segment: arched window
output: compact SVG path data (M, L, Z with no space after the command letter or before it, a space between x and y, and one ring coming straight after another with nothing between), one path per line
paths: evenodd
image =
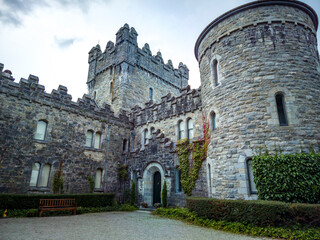
M249 190L251 194L256 194L257 192L256 185L254 181L253 171L252 164L252 160L250 157L247 161L247 171L249 186Z
M96 91L94 91L93 99L96 100Z
M216 128L216 116L215 112L212 112L211 115L211 124L212 130L215 130Z
M123 152L126 152L128 150L128 146L127 139L124 139L123 142Z
M95 180L95 189L100 189L101 187L102 173L102 169L97 169Z
M155 129L156 128L152 127L150 129L150 136L152 139L153 136L153 132L154 134Z
M30 186L37 186L38 179L40 168L40 164L38 163L34 163L32 167L32 170L30 182Z
M39 186L42 187L46 187L48 186L48 182L51 168L51 165L49 164L45 164L43 167L40 177L40 182Z
M183 121L180 121L178 124L178 139L180 140L184 138L184 126Z
M95 135L94 148L96 149L100 149L101 141L101 133L97 132Z
M193 139L193 120L191 119L189 119L187 123L188 129L188 139L191 140Z
M86 147L92 147L93 139L93 131L92 130L88 130L86 136Z
M213 79L214 85L215 86L217 86L219 84L218 73L218 61L215 59L212 64Z
M34 137L34 139L39 140L45 140L46 133L47 127L47 122L43 120L39 120L37 123L37 126L36 131Z
M148 142L148 129L145 129L143 135L143 140L144 144L147 144Z
M149 88L149 99L150 101L153 100L153 89L151 88Z
M281 93L277 93L275 96L275 97L277 108L278 115L279 121L280 126L286 126L288 125L287 114L286 116L285 102L284 95Z

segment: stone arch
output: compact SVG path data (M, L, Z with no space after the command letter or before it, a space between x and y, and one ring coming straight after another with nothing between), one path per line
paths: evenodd
M153 204L153 178L155 173L158 172L160 173L161 177L161 192L162 190L163 184L165 180L165 173L164 169L160 163L156 162L152 162L148 164L144 170L143 175L143 187L142 194L143 202L145 202L149 205L147 206L152 206Z

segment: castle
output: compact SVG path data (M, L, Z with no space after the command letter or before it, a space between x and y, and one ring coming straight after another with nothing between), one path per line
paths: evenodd
M3 71L4 65L0 64L0 193L52 193L53 174L61 169L63 173L65 193L89 193L88 175L95 179L94 192L113 192L120 193L122 189L118 176L119 165L128 165L129 179L126 185L136 182L137 202L145 202L151 205L161 202L161 191L165 180L168 188L168 201L170 205L184 205L185 197L180 182L179 160L176 153L177 140L187 138L191 141L202 137L202 114L209 119L211 139L206 159L203 163L193 194L197 196L231 199L257 199L257 193L253 179L251 161L254 147L266 147L272 150L275 145L280 146L284 153L295 153L300 147L305 149L320 142L320 69L316 35L318 24L318 16L312 8L300 1L264 0L248 3L223 14L208 25L199 36L195 46L195 55L199 63L201 82L201 87L192 90L188 85L188 67L181 62L176 70L170 60L165 64L160 52L153 56L148 44L138 48L136 30L125 24L116 34L116 43L109 41L103 51L98 44L89 51L88 93L76 102L72 101L66 87L60 86L50 94L45 92L37 77L32 75L16 83L9 70Z

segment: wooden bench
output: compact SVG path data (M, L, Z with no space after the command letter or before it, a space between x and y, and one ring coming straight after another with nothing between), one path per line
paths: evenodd
M73 210L73 213L76 214L77 205L75 201L75 199L40 199L39 208L39 215L41 218L42 213L46 211L58 211L69 210Z

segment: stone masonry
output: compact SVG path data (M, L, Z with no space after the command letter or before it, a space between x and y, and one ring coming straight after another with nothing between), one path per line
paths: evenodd
M192 90L188 84L188 68L181 62L176 70L170 60L165 65L160 52L153 56L148 44L138 48L136 30L126 24L117 31L115 43L109 41L103 53L98 44L89 51L88 93L76 102L72 101L66 87L60 86L50 94L46 93L38 78L32 75L27 79L21 79L19 83L15 82L10 71L3 71L4 65L0 66L0 193L52 193L52 180L61 163L63 163L64 191L70 193L81 193L89 191L88 175L95 177L98 171L102 171L101 188L94 188L95 192L115 192L119 194L122 190L117 175L118 165L127 164L130 178L125 184L128 189L132 181L136 182L137 203L145 202L149 205L154 204L155 176L160 175L161 190L166 180L169 205L185 205L185 195L179 188L179 160L175 151L177 141L193 135L192 141L203 137L202 118L206 117L210 124L211 142L193 194L197 196L225 199L257 199L257 194L251 190L248 162L252 157L254 148L267 147L272 153L275 145L280 147L284 153L295 153L302 147L306 152L310 145L317 146L320 142L320 69L316 35L318 24L317 14L307 5L298 1L274 0L262 0L243 5L222 15L209 24L200 35L195 46L195 54L200 66L201 87ZM47 187L30 186L32 167L35 163L51 165ZM44 141L34 139L38 121L45 121L47 125ZM87 147L86 138L89 131L95 136L101 134L101 143L99 147ZM281 104L275 97L281 95ZM281 122L281 113L285 122Z

